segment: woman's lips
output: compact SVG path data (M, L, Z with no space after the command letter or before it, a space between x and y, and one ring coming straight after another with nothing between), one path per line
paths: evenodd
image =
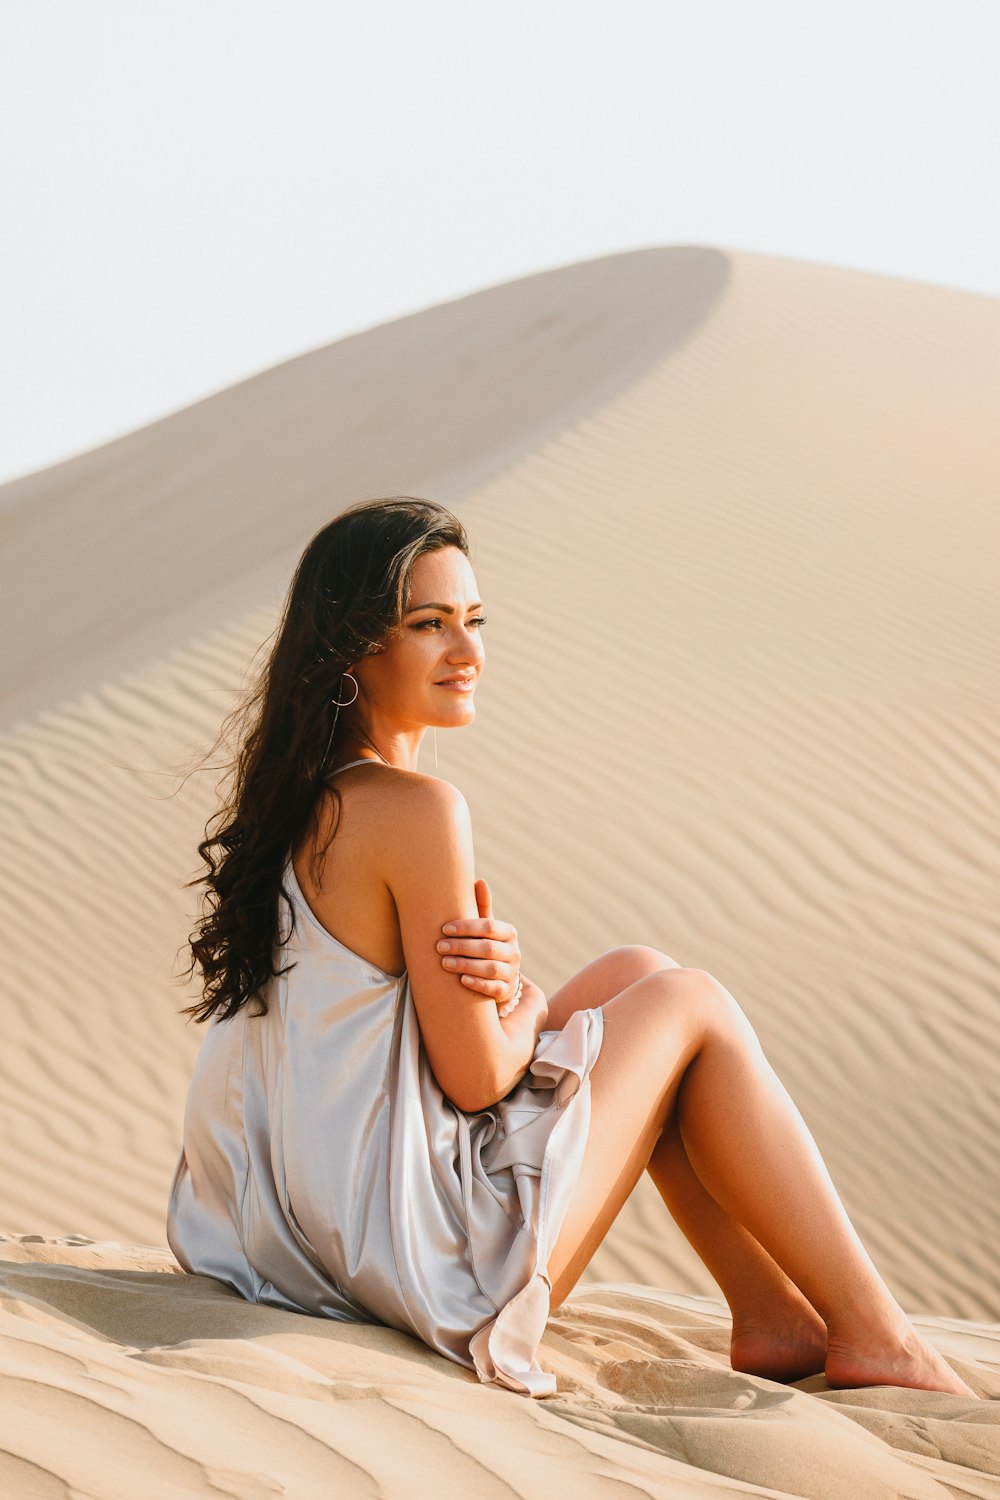
M435 684L444 688L460 692L471 692L475 685L475 679L469 679L462 681L446 681Z

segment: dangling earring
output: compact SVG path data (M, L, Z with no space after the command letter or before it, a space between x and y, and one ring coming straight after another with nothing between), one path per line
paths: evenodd
M435 769L439 768L438 767L437 745L436 736L436 726L432 726L434 746Z
M325 767L341 706L350 706L357 699L360 689L360 683L347 671L342 673L342 678L347 677L354 683L355 693L353 698L342 701L331 697L330 702L336 706L333 721L325 750L320 765L320 771Z

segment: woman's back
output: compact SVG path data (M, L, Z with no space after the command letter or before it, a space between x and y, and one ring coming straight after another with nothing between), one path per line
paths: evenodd
M302 842L292 855L299 889L320 924L354 951L372 960L375 966L393 975L401 975L406 966L395 904L385 878L384 841L391 833L391 811L405 794L405 781L413 779L411 773L401 772L370 756L348 761L327 774L326 781L336 778L337 790L323 792L318 803L315 836ZM319 884L311 870L313 850L325 849Z
M370 1304L363 1303L365 1272L347 1238L336 1244L332 1224L365 1225L365 1243L388 1232L381 1185L388 1168L388 1100L385 1087L406 974L389 974L326 931L306 902L289 856L282 875L291 903L282 900L280 967L293 965L268 986L266 1013L256 1017L246 1005L232 1019L209 1023L188 1092L182 1149L170 1196L167 1238L185 1269L222 1278L248 1299L363 1321L393 1321L381 1270ZM364 1135L367 1149L359 1154L351 1135Z
M327 931L304 897L290 853L282 874L291 905L282 900L281 942L275 967L293 966L269 983L266 1014L254 1017L245 1005L231 1020L210 1020L190 1085L181 1151L171 1190L167 1229L170 1246L185 1269L221 1279L247 1299L348 1320L379 1322L414 1333L440 1352L517 1390L540 1394L555 1387L533 1357L549 1308L545 1262L575 1183L589 1128L589 1075L604 1036L602 1011L579 1011L561 1032L542 1033L527 1078L489 1110L468 1114L444 1096L423 1044L408 972L390 973Z

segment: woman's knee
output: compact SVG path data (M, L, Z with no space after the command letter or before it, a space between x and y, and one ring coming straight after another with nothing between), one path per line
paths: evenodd
M694 992L703 1011L708 1029L716 1033L730 1036L738 1035L746 1041L757 1040L752 1026L742 1007L725 985L709 972L702 969L689 969L684 971L689 978L690 989Z
M666 969L677 969L682 967L679 961L659 950L648 945L634 944L625 946L625 951L635 955L638 962L649 965L653 970Z
M675 959L652 946L641 944L625 944L608 951L605 955L605 960L614 967L621 979L622 987L648 975L666 969L677 969L681 967Z
M549 996L549 1012L551 1023L558 1028L564 1025L570 1014L577 1010L605 1004L638 981L656 972L679 968L676 961L660 951L647 945L629 944L607 950L590 961L583 969Z
M654 1017L661 1016L669 1026L682 1018L691 1034L704 1037L750 1031L749 1023L741 1007L725 986L711 974L703 969L672 964L668 966L661 965L657 968L649 967L632 992L643 1008L650 1008Z
M662 1027L676 1026L681 1019L693 1024L709 1002L709 977L694 969L688 969L679 965L653 967L633 952L631 956L632 973L629 978L630 961L623 958L620 972L622 983L604 1009L606 1017L611 1014L631 1029L638 1028L652 1036Z

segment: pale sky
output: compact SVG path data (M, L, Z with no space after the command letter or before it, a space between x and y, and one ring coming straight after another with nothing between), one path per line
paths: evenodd
M454 0L5 0L0 21L0 286L3 296L0 479L45 466L118 435L293 355L411 311L559 264L655 244L708 244L847 266L1000 296L1000 2L993 0Z

